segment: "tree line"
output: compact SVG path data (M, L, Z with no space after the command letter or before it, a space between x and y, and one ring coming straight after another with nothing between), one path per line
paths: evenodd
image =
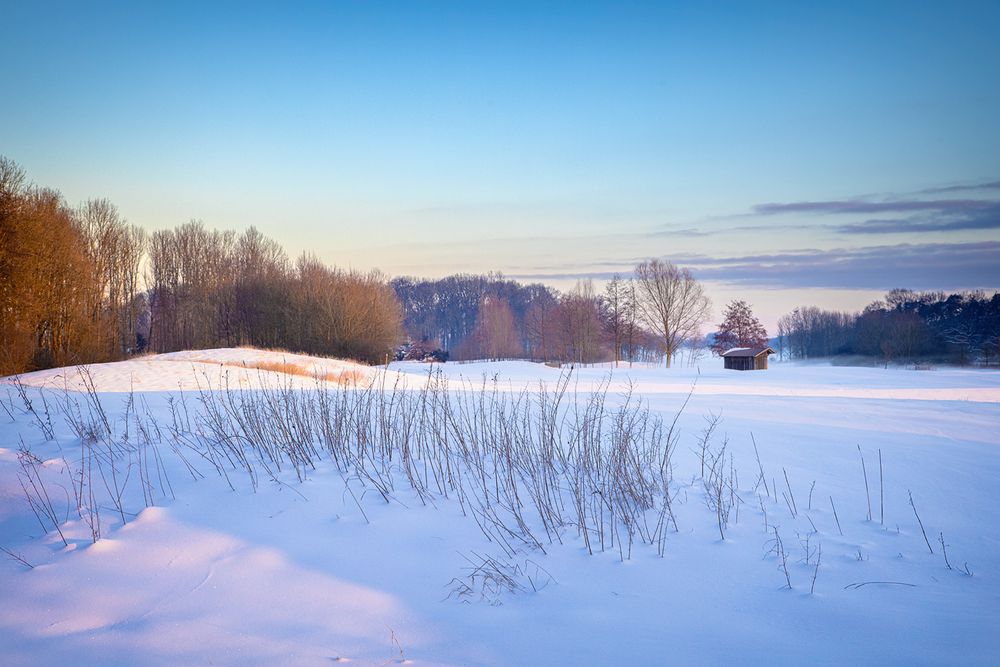
M380 274L332 269L307 253L292 262L279 244L252 228L241 233L209 229L199 220L151 233L127 222L108 199L91 199L74 208L68 205L57 190L30 185L21 167L0 156L0 375L48 367L116 360L138 353L249 345L379 362L406 340L412 358L435 352L456 359L528 359L547 362L670 361L698 334L711 306L699 282L685 269L657 259L638 264L632 277L615 276L600 295L588 279L564 294L540 284L523 285L496 274L452 276L438 280L399 278L390 283Z
M378 272L347 271L328 267L311 254L304 254L291 263L282 247L252 227L241 234L208 229L200 222L194 221L170 230L157 231L151 235L149 253L149 349L156 352L247 345L382 362L400 340L402 314L388 281Z
M699 331L709 316L709 302L701 285L688 270L658 259L638 263L630 276L615 275L599 293L588 279L564 293L540 284L522 284L498 274L456 275L434 280L402 277L389 281L380 273L331 268L307 253L291 261L282 247L252 227L241 233L208 229L199 220L151 233L127 222L108 199L93 199L71 208L57 191L30 184L20 166L0 156L0 375L56 366L121 359L137 353L248 345L381 362L390 354L416 359L511 359L579 363L673 360L685 348L696 358L707 345ZM856 314L803 306L780 318L775 344L781 357L795 359L856 356L885 362L1000 363L1000 294L924 292L896 289ZM743 301L729 305L713 348L767 344L767 336Z
M84 361L109 361L135 351L136 332L140 329L140 266L146 239L144 231L123 221L114 205L106 200L91 200L74 209L68 206L57 191L28 185L24 172L12 161L0 156L0 375Z
M871 303L860 313L833 312L813 307L800 307L779 319L777 346L782 357L795 359L859 356L878 360L882 363L928 361L926 362L990 365L1000 363L1000 292L990 296L978 291L947 294L940 292L916 292L905 289L893 289L881 300Z
M0 156L0 376L54 366L117 360L138 353L242 345L273 347L372 362L385 360L402 338L402 311L392 289L382 274L332 269L308 254L291 263L282 247L253 228L241 233L211 230L196 221L150 234L124 220L114 205L105 199L92 199L73 209L56 190L30 185L22 168Z
M652 361L673 358L686 343L697 336L710 308L701 286L688 271L661 260L642 262L631 277L616 276L599 295L588 279L564 294L540 284L524 285L496 274L452 276L437 280L399 278L390 282L378 272L357 272L328 267L308 253L292 261L281 246L252 227L243 232L208 229L200 220L149 233L125 220L109 200L93 198L74 208L57 191L31 185L20 166L0 157L0 376L54 366L110 361L141 353L252 345L381 363L407 339L409 358L424 358L438 350L439 359L527 359L547 362Z
M599 293L588 279L564 293L541 284L522 284L498 274L455 275L439 279L397 278L389 282L381 273L350 271L329 267L308 253L291 261L282 247L252 227L241 233L209 229L199 220L151 233L127 222L108 199L92 199L72 208L56 190L31 185L20 166L0 156L0 375L55 366L116 360L138 353L247 345L380 362L392 354L411 359L518 359L570 363L671 361L686 348L695 359L708 347L700 332L711 308L702 286L688 270L657 258L638 263L630 276L615 275ZM796 359L855 355L888 362L920 360L994 364L1000 362L1000 294L922 292L898 289L858 313L833 312L806 305L781 318L775 343L781 357ZM766 344L769 338L744 301L730 303L712 349Z
M526 359L545 362L590 363L612 361L659 361L665 359L668 365L683 347L700 337L700 328L709 315L710 303L701 285L688 270L656 258L638 264L632 276L615 275L600 294L589 280L581 280L565 294L540 284L524 285L497 274L477 275L457 275L435 280L404 277L391 281L404 310L404 326L411 342L401 353L401 358L502 359Z

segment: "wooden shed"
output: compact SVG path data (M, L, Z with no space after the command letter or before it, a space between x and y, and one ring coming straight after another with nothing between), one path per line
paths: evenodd
M746 347L729 349L721 355L724 360L724 367L727 369L738 370L766 370L768 367L768 355L776 353L771 347L755 347L757 348Z

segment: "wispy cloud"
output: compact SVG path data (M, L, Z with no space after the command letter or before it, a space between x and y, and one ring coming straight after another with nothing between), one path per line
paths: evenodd
M931 216L912 216L894 219L874 219L838 226L835 231L847 234L888 234L972 230L1000 229L1000 202L995 202L989 206L959 214Z
M673 262L691 268L700 279L766 288L825 288L885 290L901 286L921 290L935 289L952 290L975 288L1000 289L1000 242L969 243L899 244L828 250L807 249L729 257L718 257L700 254L688 254L667 257ZM574 272L568 266L557 272L532 272L511 276L523 280L569 280L587 278L598 280L610 279L614 272L587 265Z
M1000 190L1000 180L976 184L960 184L947 186L927 188L918 191L916 194L944 194L969 191L992 190Z
M656 230L646 235L653 238L684 237L689 237L693 238L709 236L716 234L719 230L707 229L701 229L689 227L687 228L667 228Z
M992 200L947 199L927 200L901 199L886 201L844 200L824 201L808 201L785 203L767 203L754 206L752 210L756 215L777 215L795 213L807 213L828 215L847 214L910 213L915 212L962 213L984 210L999 203Z
M768 232L830 229L831 225L821 225L805 223L796 223L782 224L769 223L763 224L728 226L707 226L703 228L668 228L656 230L643 235L649 238L696 238L716 236L744 232Z
M840 224L818 225L840 234L911 234L1000 229L1000 200L988 195L980 198L928 198L926 196L1000 189L1000 180L977 184L963 184L924 189L906 196L866 196L847 199L764 203L751 207L751 215L763 217L794 216L826 217L849 216L855 219ZM875 216L869 219L856 219L862 216Z
M993 288L1000 286L1000 242L979 242L973 243L901 244L845 249L804 251L706 260L703 265L693 267L701 278L766 286L831 288L880 289L904 286L914 289L960 289L976 287Z

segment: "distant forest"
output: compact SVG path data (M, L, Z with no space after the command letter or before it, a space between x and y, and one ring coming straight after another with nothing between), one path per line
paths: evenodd
M993 365L1000 365L1000 292L989 296L981 292L946 293L940 292L916 292L904 289L894 289L884 299L870 304L860 314L826 311L813 307L801 307L779 319L775 349L785 358L798 359L859 356L885 363L916 362Z
M499 275L457 275L435 280L402 277L391 280L379 273L333 269L307 253L291 261L282 247L253 228L240 233L207 229L199 220L151 233L125 221L111 202L99 198L72 209L57 191L33 186L15 163L0 156L0 376L56 366L117 360L141 353L249 345L380 363L390 358L417 360L525 359L544 362L671 361L684 353L691 364L708 354L709 342L700 335L711 308L699 282L687 270L657 259L641 262L630 276L615 276L600 293L585 279L565 294L541 284L522 284ZM781 318L774 344L782 358L799 359L842 356L882 363L920 361L993 365L1000 362L1000 295L924 293L895 290L857 315L802 307ZM761 327L753 341L768 340Z
M405 358L418 359L449 358L453 360L489 359L526 359L536 361L590 363L619 360L634 361L659 361L664 353L659 336L642 323L634 304L638 299L634 286L619 278L611 282L604 293L596 294L591 281L580 281L570 292L562 293L541 284L524 285L496 274L484 275L456 275L436 280L397 278L391 283L403 307L405 328L409 341L402 352Z

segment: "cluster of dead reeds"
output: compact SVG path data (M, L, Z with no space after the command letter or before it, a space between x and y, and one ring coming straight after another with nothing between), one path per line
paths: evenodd
M610 402L606 384L582 395L570 390L571 376L565 372L555 385L514 391L494 379L454 384L439 373L430 373L420 387L410 390L384 372L372 382L327 382L321 377L310 387L295 386L289 375L275 376L258 369L252 389L223 367L215 378L203 372L198 393L170 395L166 417L154 417L144 399L128 395L121 416L109 416L85 366L80 368L84 392L64 392L54 400L78 442L79 453L64 455L73 480L74 512L89 525L95 542L102 534L101 507L110 508L122 523L128 522L130 502L148 506L172 492L160 450L167 447L195 480L213 471L235 489L240 472L255 490L263 480L278 483L287 470L303 481L322 459L332 461L363 515L365 494L376 493L384 502L394 502L400 492L414 494L425 504L452 497L507 558L523 550L543 552L570 531L580 536L589 552L614 549L627 560L636 542L654 545L662 555L668 529L674 527L671 456L676 441L675 422L667 427L630 391ZM26 449L21 453L25 493L44 528L59 530L62 516L46 489L38 462ZM51 413L40 414L19 384L24 403L48 439L52 437Z
M112 521L125 523L138 511L174 494L162 453L168 449L195 481L214 472L234 490L247 483L254 492L263 483L287 485L285 479L306 480L320 464L333 465L364 519L367 496L374 495L387 504L415 498L426 505L453 498L494 546L495 555L470 555L469 574L455 583L454 597L465 600L476 594L492 599L502 591L535 590L544 578L527 556L573 537L590 553L611 551L628 560L636 543L651 546L663 556L669 531L678 531L675 503L691 491L703 498L723 541L747 497L757 500L766 536L765 556L774 556L787 587L793 587L788 552L775 518L786 510L792 526L809 523L797 534L814 591L822 554L821 533L812 518L815 481L810 485L806 507L800 510L787 472L782 468L784 490L766 473L754 443L758 474L751 490L740 491L737 470L727 437L717 438L720 417L709 414L694 451L702 466L689 482L674 480L673 458L684 401L669 424L650 410L630 385L622 394L609 395L608 382L579 393L567 371L553 384L517 389L493 379L454 382L432 369L417 387L384 370L365 381L328 382L320 376L305 386L286 371L276 375L263 368L233 370L221 365L216 376L201 372L198 392L181 392L167 397L167 410L151 410L142 395L127 394L120 415L109 415L86 367L79 368L83 392L34 393L14 379L15 396L0 404L12 419L18 403L47 440L54 439L53 412L61 415L75 437L70 451L61 451L72 490L63 508L45 464L21 444L20 458L22 491L44 531L54 530L65 543L64 524L75 513L96 543ZM879 519L884 525L882 461L879 451ZM869 522L873 521L867 469L862 458ZM844 532L831 495L832 518L841 537ZM915 507L914 512L929 550L934 553ZM944 537L938 536L949 569Z

